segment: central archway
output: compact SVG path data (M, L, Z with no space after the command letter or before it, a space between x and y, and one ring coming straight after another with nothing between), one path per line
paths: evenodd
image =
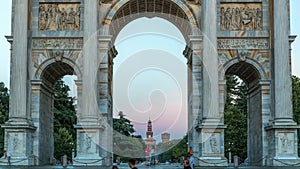
M113 60L117 55L118 53L114 45L119 32L129 23L135 20L143 17L152 18L156 17L164 19L172 23L180 32L184 38L186 49L182 52L186 59L187 66L188 71L187 76L187 93L188 125L189 147L193 148L195 157L199 157L200 148L199 147L200 142L199 132L194 125L199 116L200 116L201 108L197 106L193 106L193 102L197 105L201 105L200 93L202 92L199 86L202 84L202 74L198 71L202 69L202 65L200 64L199 55L201 50L202 37L201 37L199 24L195 18L192 10L181 1L169 0L126 0L122 1L119 1L111 7L103 21L99 32L99 46L102 46L98 53L101 53L103 59L100 64L99 74L98 78L105 77L109 77L106 82L99 85L98 88L100 94L100 98L105 97L109 103L108 108L108 112L113 113L112 107L113 95L112 86L113 82ZM106 57L104 49L108 49ZM196 55L194 51L198 51ZM103 89L105 85L107 88Z

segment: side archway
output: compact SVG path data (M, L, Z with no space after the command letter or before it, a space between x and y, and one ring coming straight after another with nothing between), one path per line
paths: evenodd
M219 75L220 97L220 101L221 113L224 114L224 110L226 99L226 76L231 75L237 76L244 81L248 89L247 94L247 129L248 127L247 133L247 158L246 163L247 163L253 166L261 166L265 165L265 160L264 160L268 153L267 150L268 145L267 144L266 132L264 128L267 125L270 118L270 84L264 69L258 62L252 59L248 58L245 60L240 60L239 58L235 58L228 61L223 65L219 66Z
M31 115L33 124L37 127L34 133L33 142L33 154L39 158L37 162L38 165L45 165L52 164L54 159L54 100L54 84L60 79L66 75L76 75L79 82L81 77L81 72L79 68L76 63L71 60L63 57L58 59L56 58L51 58L43 62L39 67L35 73L33 80L31 82ZM79 97L81 88L77 82L77 97Z

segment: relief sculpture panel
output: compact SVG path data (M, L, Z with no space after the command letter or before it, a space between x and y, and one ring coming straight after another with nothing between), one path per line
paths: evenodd
M260 3L244 3L246 4L238 3L221 3L220 8L220 29L224 31L227 30L235 31L256 30L262 30L262 4Z
M48 30L63 31L76 30L80 30L80 18L81 14L80 3L74 3L68 4L62 3L64 4L50 3L41 3L39 6L39 27L38 25L39 30Z
M284 154L293 154L294 152L294 133L278 133L278 149L279 153Z

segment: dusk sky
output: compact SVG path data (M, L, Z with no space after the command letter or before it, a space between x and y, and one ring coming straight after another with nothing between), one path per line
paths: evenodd
M182 54L185 44L183 37L176 27L166 20L155 18L150 19L146 18L142 18L134 21L127 25L119 34L115 44L119 54L114 61L114 115L116 116L118 111L123 111L125 115L135 123L136 134L145 135L147 122L150 117L154 122L154 133L159 142L161 132L170 132L172 138L182 138L187 130L186 89L186 60ZM1 13L0 18L1 22L0 33L0 49L1 53L0 70L0 81L4 82L8 88L9 86L10 47L4 36L11 35L11 0L0 0L0 9ZM291 35L300 35L300 21L299 23L300 14L299 10L300 4L300 0L291 0ZM298 37L292 47L293 74L300 77L300 37ZM76 91L71 77L66 79L72 90Z

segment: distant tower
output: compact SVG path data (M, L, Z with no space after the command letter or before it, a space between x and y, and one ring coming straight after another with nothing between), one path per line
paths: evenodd
M156 145L156 141L153 137L152 124L151 120L149 118L147 129L145 142L144 142L146 147L145 151L146 155L156 154L155 153Z
M168 143L170 140L170 133L163 133L162 135L161 133L162 141L163 145L164 143Z
M152 124L151 120L149 118L148 124L148 128L146 134L146 138L153 138Z

